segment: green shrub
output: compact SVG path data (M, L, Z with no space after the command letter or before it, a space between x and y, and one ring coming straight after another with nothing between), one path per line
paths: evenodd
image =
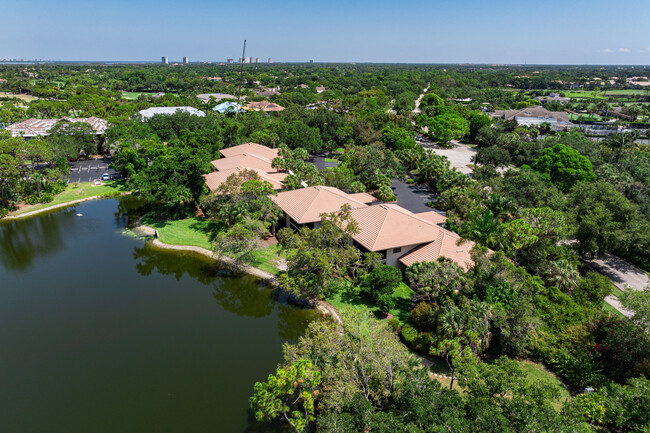
M52 193L46 192L47 193L42 193L40 199L37 201L40 203L48 203L54 200L54 196Z
M362 182L358 181L354 181L349 185L349 189L351 193L359 193L366 192L366 188L364 184Z
M548 361L549 366L559 375L565 378L573 384L584 387L589 386L599 388L608 383L607 379L601 373L597 367L596 363L589 359L584 358L582 359L577 358L564 352L559 352Z
M402 275L399 269L383 264L378 264L373 270L364 277L361 286L362 290L375 300L377 300L384 294L392 296L395 289L399 286L402 281Z
M410 185L410 184L414 184L415 183L415 179L411 178L410 178L408 179L407 179L406 183Z
M425 354L429 354L431 347L435 346L437 340L433 333L423 332L425 333L419 333L415 339L413 343L414 344L413 348L418 351Z
M603 424L605 417L605 408L603 396L598 393L593 392L591 393L577 395L574 401L579 410L589 422L597 424Z
M411 325L407 323L402 328L401 334L403 339L407 346L412 347L413 347L413 343L416 338L417 338L418 334L417 330Z
M378 307L382 313L387 314L395 307L395 300L391 294L385 294L378 295L376 303Z
M390 186L384 185L377 190L376 195L378 199L384 201L388 202L395 201L396 197L392 190Z
M430 304L425 302L420 302L412 310L409 317L409 321L420 331L424 332L435 331L436 327L438 309Z
M24 200L25 204L29 205L33 205L39 203L39 197L36 195L31 195L24 198Z
M599 306L603 304L603 298L612 293L612 282L606 277L594 272L588 272L585 277L572 292L572 296L576 302L583 305L587 304L591 304Z
M388 323L389 328L395 332L397 332L399 329L400 323L398 319L397 318L393 318L389 320Z

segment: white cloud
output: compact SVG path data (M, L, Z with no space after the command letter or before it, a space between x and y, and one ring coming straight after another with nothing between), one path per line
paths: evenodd
M613 53L614 51L614 50L607 48L606 48L602 50L603 52L608 53Z
M618 52L622 53L626 53L630 52L630 49L626 48L620 48L619 47Z

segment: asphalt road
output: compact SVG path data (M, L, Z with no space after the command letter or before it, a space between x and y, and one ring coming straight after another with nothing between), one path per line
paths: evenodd
M107 173L112 177L117 173L115 170L108 168L109 162L103 159L97 159L93 160L86 160L70 162L69 164L71 168L71 174L68 183L81 182L92 182L101 179L102 174Z
M619 257L612 254L606 254L605 257L586 261L587 264L597 271L611 280L615 286L622 290L628 287L634 290L640 291L650 285L650 277L640 269L628 263ZM606 296L605 301L623 313L626 317L631 317L634 313L624 309L619 300L614 296Z
M395 179L392 183L391 187L397 198L397 204L402 207L414 213L429 212L435 210L427 205L430 201L434 200L436 196L435 192L425 185L417 184L409 184Z

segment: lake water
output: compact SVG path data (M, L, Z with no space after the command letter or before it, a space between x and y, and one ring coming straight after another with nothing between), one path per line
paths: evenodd
M0 222L0 432L63 432L70 433L121 432L272 432L281 428L255 423L247 406L255 381L265 380L281 359L282 342L296 340L317 314L275 301L268 287L248 275L231 274L218 268L211 260L195 254L174 252L151 247L145 240L124 233L133 199L93 201L23 220Z

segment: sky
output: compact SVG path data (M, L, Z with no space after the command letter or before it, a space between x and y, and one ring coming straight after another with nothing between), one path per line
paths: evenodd
M493 0L373 0L331 0L320 2L305 0L181 0L5 0L0 12L0 58L15 58L72 61L158 61L166 55L172 63L187 55L191 61L220 61L241 56L243 40L247 40L247 55L266 61L270 56L276 62L343 62L529 64L609 64L650 65L650 0L539 0L535 1Z

